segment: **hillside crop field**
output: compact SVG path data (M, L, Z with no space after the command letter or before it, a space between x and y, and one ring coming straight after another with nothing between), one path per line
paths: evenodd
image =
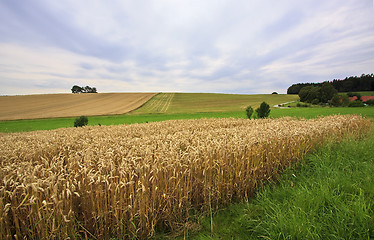
M299 161L307 152L327 142L338 141L346 136L361 137L370 132L371 122L359 116L345 115L338 115L307 120L291 118L250 120L246 119L218 119L178 120L141 124L110 126L94 126L23 133L0 134L0 197L0 239L18 238L41 239L91 238L108 239L112 237L123 238L147 238L153 235L155 231L176 231L189 226L191 212L209 212L233 200L248 199L259 184L273 178L284 168Z
M296 95L276 94L255 94L251 95L231 94L205 93L160 93L145 104L145 105L133 112L134 114L153 113L166 113L170 114L177 113L191 113L214 112L228 112L245 111L245 108L250 105L254 108L259 107L262 102L265 101L271 106L282 103L298 100L300 98Z
M0 120L33 119L48 118L71 117L82 116L122 114L129 112L141 106L157 93L96 93L92 94L86 93L84 94L55 94L33 95L7 96L0 96Z

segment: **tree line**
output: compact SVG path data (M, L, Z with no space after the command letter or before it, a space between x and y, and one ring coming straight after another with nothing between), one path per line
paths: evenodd
M287 94L299 94L300 90L305 87L321 87L325 82L329 83L335 88L337 92L345 92L368 91L374 91L374 74L372 73L370 74L363 74L359 77L357 76L345 77L347 78L341 80L339 79L335 79L332 81L326 81L322 83L300 83L294 84L287 89Z
M333 97L338 91L334 88L332 84L328 82L324 82L321 86L306 86L302 88L299 92L300 101L302 102L306 102L314 104L325 103L326 103L333 98Z
M92 87L92 88L88 86L82 87L75 85L74 85L71 90L73 94L74 93L97 93L97 89L94 87Z
M361 96L357 93L351 93L357 91L374 91L374 74L366 74L368 75L363 74L359 77L347 77L343 80L335 79L332 81L327 81L320 83L302 83L294 84L287 89L287 94L298 94L301 102L304 102L314 104L328 104L332 106L346 106L359 107L364 106ZM356 101L350 102L349 98L354 96L358 97ZM339 96L338 92L348 92L348 94L340 95ZM364 102L369 105L373 104L370 102Z

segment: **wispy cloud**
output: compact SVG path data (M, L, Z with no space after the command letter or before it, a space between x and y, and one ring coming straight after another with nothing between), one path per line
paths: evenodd
M167 91L253 93L285 92L288 86L296 82L315 82L374 72L374 12L372 1L338 0L326 1L316 0L257 1L253 0L219 1L208 0L204 1L191 0L181 1L164 0L156 1L143 0L135 1L101 1L97 0L81 1L10 0L0 1L0 94L12 94L66 92L75 84L95 86L100 92L115 91Z

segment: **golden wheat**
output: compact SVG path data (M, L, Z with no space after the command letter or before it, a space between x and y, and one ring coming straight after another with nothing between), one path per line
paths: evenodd
M84 238L98 239L114 237L121 238L147 238L153 235L155 228L177 230L187 223L191 209L203 211L220 206L235 199L247 199L259 183L270 179L287 166L298 161L306 152L329 140L338 140L347 134L357 136L367 133L371 125L369 121L357 116L337 116L308 120L288 118L273 120L219 119L181 120L123 126L102 126L7 134L0 135L0 239L18 238L43 239Z

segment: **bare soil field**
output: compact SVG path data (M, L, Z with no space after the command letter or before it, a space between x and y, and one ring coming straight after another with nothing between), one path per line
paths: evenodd
M52 94L32 95L10 96L0 96L0 120L32 119L45 118L68 117L72 117L84 115L87 116L102 115L123 114L131 111L141 106L157 93L94 93L92 94L86 93L84 94Z

